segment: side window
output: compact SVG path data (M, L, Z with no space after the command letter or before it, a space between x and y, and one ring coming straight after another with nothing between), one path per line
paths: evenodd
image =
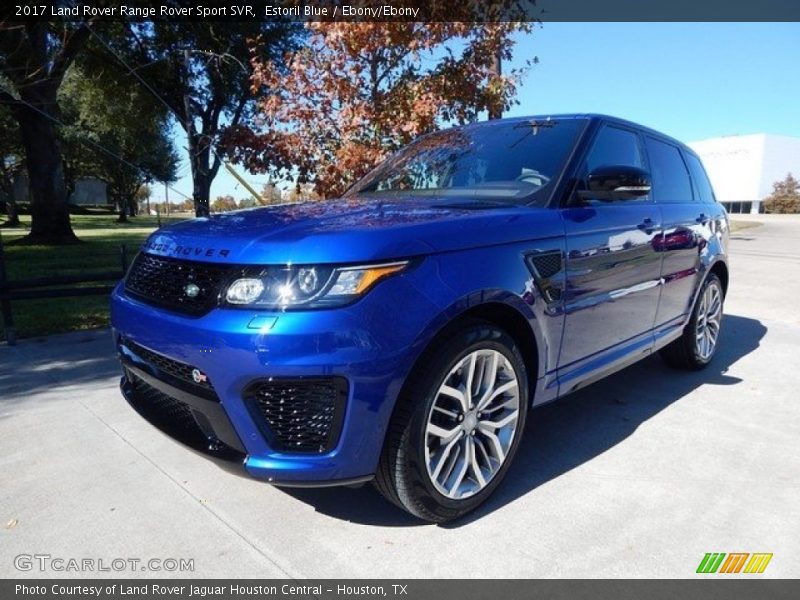
M644 167L643 151L638 134L632 131L612 126L606 125L599 131L585 160L583 167L584 177L597 168L603 166L632 166L640 168ZM635 200L626 200L625 203L636 202L651 202L649 195ZM608 200L587 200L583 201L608 203ZM578 184L582 187L586 186L585 179Z
M715 198L713 189L703 166L699 158L694 155L689 153L684 153L693 180L701 201L704 203L715 203Z
M681 203L693 201L692 187L687 169L679 149L675 146L646 136L646 146L649 156L654 197L657 203Z
M630 131L606 125L599 133L595 140L586 160L585 171L587 173L600 166L624 165L642 168L643 162L637 134Z

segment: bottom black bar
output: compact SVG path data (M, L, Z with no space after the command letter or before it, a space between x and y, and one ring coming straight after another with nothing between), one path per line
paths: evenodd
M562 598L566 599L667 600L682 599L724 600L779 599L800 597L800 582L796 580L756 580L737 576L729 578L682 580L504 580L470 579L430 580L412 579L360 580L356 579L216 580L191 579L171 580L54 580L0 581L0 597L7 599L36 598L42 600L63 600L69 598L90 598L100 600L128 599L173 600L195 597L207 600L250 599L321 599L362 598L366 599L401 598L405 600L509 600Z

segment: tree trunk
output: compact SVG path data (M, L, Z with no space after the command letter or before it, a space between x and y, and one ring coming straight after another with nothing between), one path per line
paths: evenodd
M210 213L210 190L211 184L217 173L221 162L219 158L215 153L212 161L211 143L212 137L211 133L218 131L218 119L221 111L213 109L213 105L209 106L198 115L202 125L199 132L196 127L194 102L186 89L183 98L184 118L183 125L187 135L191 169L193 181L193 199L196 217L207 217ZM190 63L190 50L185 50L184 59L187 72L191 72ZM233 126L238 122L238 114L232 121Z
M63 162L61 152L52 122L48 117L25 105L16 105L15 114L20 126L20 133L26 156L26 164L32 201L31 205L32 223L31 232L19 242L26 244L67 244L79 242L71 228ZM32 103L46 112L48 106L55 106L55 90L49 102Z
M208 216L210 213L210 195L211 179L207 172L202 171L193 173L193 198L196 217Z
M1 226L4 227L10 228L15 227L19 227L20 223L16 203L16 201L13 196L13 191L6 202L6 210L8 218L6 222Z
M64 170L64 175L66 194L68 200L75 191L76 185L76 181L75 172L67 160L63 160Z
M501 119L503 110L502 101L498 101L488 108L488 119L490 120ZM493 74L499 78L502 74L502 61L499 48L493 58L493 62L491 70Z
M119 216L116 222L123 223L127 223L128 221L127 214L128 216L128 201L127 197L124 193L118 194L118 210Z
M213 177L210 172L209 166L210 150L208 146L199 142L197 134L189 138L190 157L193 185L193 198L196 217L208 216L210 213L210 188Z

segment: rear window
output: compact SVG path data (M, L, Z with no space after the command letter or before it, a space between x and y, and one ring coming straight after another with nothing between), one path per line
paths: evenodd
M686 152L685 155L690 172L700 199L704 203L713 203L716 201L712 187L704 168L699 158L694 155Z
M646 145L649 157L654 199L659 203L672 203L693 202L693 197L691 184L687 169L678 147L646 136Z

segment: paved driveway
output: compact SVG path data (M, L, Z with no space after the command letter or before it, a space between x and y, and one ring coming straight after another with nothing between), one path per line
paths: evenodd
M800 577L800 308L800 218L758 218L764 225L739 232L732 242L732 279L720 353L706 372L690 374L671 371L653 357L572 396L533 413L523 445L504 485L481 511L449 526L422 525L385 503L371 488L286 491L230 475L159 434L126 406L116 390L118 374L108 331L72 334L43 340L25 340L16 348L0 347L0 578L49 574L17 572L12 559L22 553L68 558L193 558L197 577L691 577L705 552L774 552L765 576Z

